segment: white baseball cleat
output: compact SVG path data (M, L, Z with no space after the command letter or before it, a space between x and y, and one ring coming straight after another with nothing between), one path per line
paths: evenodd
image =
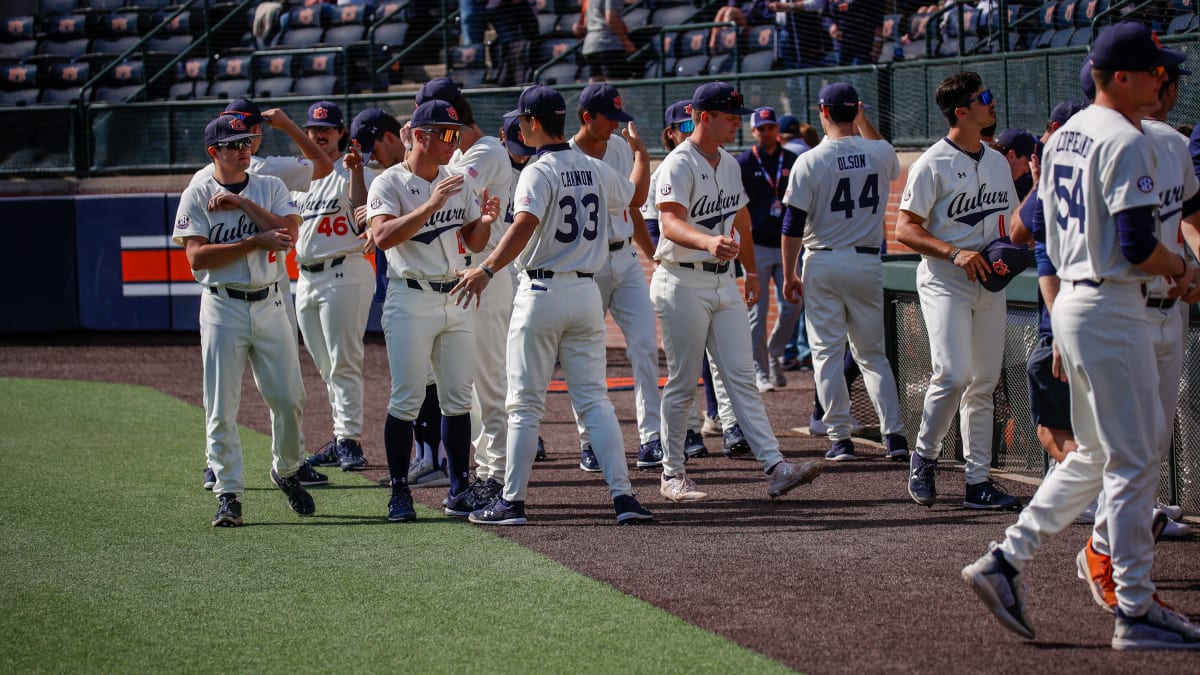
M696 485L683 471L672 478L668 478L664 473L660 479L660 495L671 501L684 502L700 501L706 499L708 495L698 490Z

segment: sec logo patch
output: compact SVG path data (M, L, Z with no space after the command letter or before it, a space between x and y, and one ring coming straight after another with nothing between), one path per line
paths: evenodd
M1154 180L1149 176L1143 176L1137 180L1137 188L1143 193L1151 193L1154 189Z
M379 209L382 205L382 200L378 197L370 201L369 207L372 209Z
M190 225L190 217L187 215L182 215L177 221L176 225L177 229L186 230Z
M905 201L911 200L912 196L912 192L911 188L905 190L901 198Z
M672 186L669 184L665 184L660 186L659 190L660 194L664 195L670 195L672 191Z

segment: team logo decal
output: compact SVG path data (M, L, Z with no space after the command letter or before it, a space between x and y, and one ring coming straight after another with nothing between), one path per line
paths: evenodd
M1154 189L1154 180L1149 176L1143 176L1137 180L1137 188L1143 193L1151 193Z
M377 197L370 201L369 207L372 209L379 209L382 205L382 200Z
M185 230L189 228L190 224L190 217L185 214L178 219L176 225L177 229Z
M672 190L672 186L669 184L665 184L659 187L659 193L665 196L671 194Z
M902 198L905 202L911 200L912 196L912 192L911 188L904 190Z
M455 121L459 120L458 114L455 108L451 106L447 106L447 113L450 118Z
M622 110L622 96L616 96L613 100L613 105L616 110Z
M229 124L230 128L236 131L245 131L246 127L243 121L240 117L229 117Z
M289 200L288 205L290 207L294 209L298 209L299 207L297 201L293 200Z
M1010 269L1002 258L994 261L992 265L992 269L998 274L1003 276L1009 274Z
M313 110L313 118L319 120L323 120L327 119L328 115L328 109L324 107L318 107Z

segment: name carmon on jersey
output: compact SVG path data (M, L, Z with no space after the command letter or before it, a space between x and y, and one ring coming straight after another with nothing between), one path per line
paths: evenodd
M560 177L563 187L586 186L591 186L595 184L591 170L572 170L560 172Z
M947 217L967 225L974 226L991 214L1009 209L1009 194L1008 190L987 191L987 183L982 183L975 195L964 192L957 195L949 202L947 209Z

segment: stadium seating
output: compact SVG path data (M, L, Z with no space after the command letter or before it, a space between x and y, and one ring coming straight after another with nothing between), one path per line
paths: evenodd
M708 65L710 58L708 52L707 44L709 33L709 29L699 29L676 34L674 45L676 59L672 70L677 77L686 77L703 75L708 73Z
M537 64L545 64L558 57L567 54L565 58L549 67L540 74L539 82L548 85L571 83L577 81L579 74L578 49L573 55L568 53L578 45L577 39L565 37L561 38L543 39L538 49L538 58L532 61Z
M275 46L291 48L313 46L321 43L328 17L334 8L330 5L320 4L319 5L294 7L281 19L282 30L275 42Z
M188 47L193 42L192 27L192 12L183 12L169 21L165 27L146 42L146 50L179 53ZM168 20L174 12L170 10L156 12L152 24L156 26Z
M343 56L336 53L315 53L298 55L294 60L296 77L293 83L292 92L296 95L329 95L342 93L346 85L342 73Z
M176 64L175 82L170 85L167 95L168 100L192 100L206 96L209 85L208 74L209 59L202 57L197 57L183 60Z
M87 21L84 14L61 14L48 19L46 36L40 41L37 53L62 56L73 58L88 52L90 40L87 30Z
M81 87L89 78L90 68L88 62L71 62L69 63L56 63L51 65L46 75L46 85L42 91L40 102L46 104L63 105L78 102Z
M461 83L464 88L476 88L483 85L486 73L484 53L484 45L480 44L456 45L450 49L450 67L449 76L454 80Z
M35 16L12 16L4 18L4 29L0 36L0 57L8 59L23 59L33 55L36 51L37 45L36 20Z
M293 83L292 70L293 55L287 54L273 54L264 51L253 58L253 81L252 88L254 98L267 98L283 96L291 92Z
M0 66L0 106L27 106L36 104L40 94L38 86L38 68L36 64L12 64Z

